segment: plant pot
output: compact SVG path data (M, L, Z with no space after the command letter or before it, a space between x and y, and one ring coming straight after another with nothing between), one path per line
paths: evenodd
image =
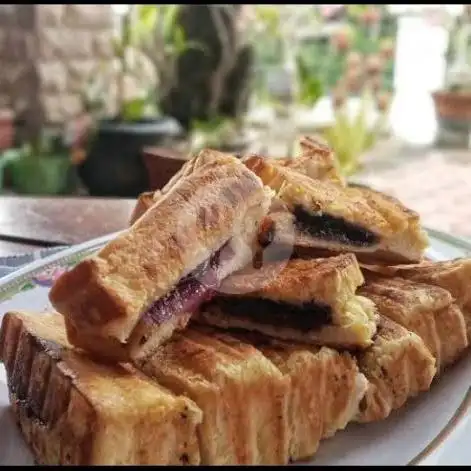
M439 91L432 94L437 114L438 117L455 120L471 121L471 93L463 93Z
M124 122L116 120L104 120L99 123L91 142L85 161L80 165L78 170L80 178L92 196L136 197L141 193L149 190L149 180L142 157L142 151L145 147L154 146L169 146L183 135L183 131L177 121L169 117L164 117L130 122Z
M52 155L43 157L31 156L21 156L9 163L9 168L12 185L13 190L21 194L50 195L61 194L66 192L68 183L68 174L70 167L70 162L68 156L62 155Z
M13 144L14 136L14 118L13 113L9 110L4 109L0 111L0 151L11 148Z
M181 168L186 161L186 154L171 149L152 147L143 150L143 157L149 178L149 182L150 190L154 191L162 188Z
M435 106L438 126L436 138L436 145L440 147L459 148L468 148L469 144L469 137L471 130L471 94L467 94L454 92L436 92L432 94Z

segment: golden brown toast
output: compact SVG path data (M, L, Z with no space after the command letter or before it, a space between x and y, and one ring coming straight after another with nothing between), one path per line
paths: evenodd
M137 366L145 373L173 391L191 398L202 409L204 418L198 430L202 464L213 465L253 465L286 464L288 460L289 432L287 415L289 382L274 365L252 346L228 335L214 330L192 326L182 332L176 333L150 357L137 361Z
M371 344L371 339L375 332L377 315L374 304L365 298L355 294L356 290L364 281L355 256L350 253L335 257L313 260L292 260L285 262L274 262L263 266L259 269L251 268L240 271L227 278L221 285L218 295L203 306L194 318L199 322L223 328L239 328L264 334L272 337L315 344L346 348L365 348Z
M130 225L134 224L155 202L162 193L158 190L155 192L145 192L140 194L137 201L130 218ZM156 198L156 200L153 199Z
M63 317L57 314L34 314L11 312L3 317L0 340L0 354L6 368L10 400L16 420L38 463L48 465L152 465L200 464L200 456L196 430L202 419L202 412L190 399L178 396L150 381L128 365L101 365L73 349L67 342Z
M276 192L276 197L284 204L286 209L273 211L268 216L274 228L272 243L294 245L301 252L318 251L337 252L353 252L362 260L380 260L392 263L416 262L421 260L428 241L426 234L421 228L419 217L416 213L406 208L396 200L371 190L354 187L344 188L334 182L314 180L289 168L273 164L262 158L254 156L244 163L261 178L263 182Z
M367 284L360 289L360 293L374 302L380 314L396 322L419 336L436 359L437 370L440 370L456 361L468 345L465 322L460 308L453 303L453 299L449 292L439 287L410 281L399 278L383 278L367 276Z
M313 179L320 180L327 180L343 186L347 185L340 171L337 160L332 149L318 139L313 137L303 136L299 141L300 151L300 155L294 157L289 159L271 159L269 163L278 164L290 168Z
M159 190L152 192L146 192L139 195L138 200L130 218L130 225L134 224L146 211L164 196L182 179L190 175L202 166L219 165L222 163L231 163L232 156L210 149L204 149L185 162L178 172Z
M257 334L231 331L231 334L244 342L249 342L262 352L290 381L290 391L288 395L288 418L290 433L289 460L294 461L311 457L317 450L321 439L333 436L337 430L342 430L358 414L359 404L365 393L368 384L365 377L360 373L354 358L349 353L342 353L327 347L315 347L276 340Z
M403 406L409 398L417 396L420 392L428 390L436 372L436 366L434 358L419 336L387 318L381 316L378 326L378 330L373 345L365 351L357 354L357 359L360 370L366 377L369 382L367 391L360 405L360 413L356 419L360 422L368 422L386 419L392 411Z
M462 309L466 324L468 336L468 340L471 339L471 258L460 258L455 260L434 262L429 261L418 264L389 266L371 265L364 265L365 269L387 276L398 276L410 280L440 287L450 292L453 297L456 304Z
M268 210L271 199L270 189L264 188L261 180L234 157L226 156L220 160L207 163L180 180L129 229L110 242L96 254L81 262L58 279L48 295L55 309L64 315L70 343L103 356L120 360L148 354L177 330L185 327L192 313L185 307L171 313L160 307L160 302L166 303L169 295L174 304L185 303L180 294L182 281L194 283L199 291L208 285L197 277L202 273L220 279L245 265L253 256L259 222ZM232 256L220 256L221 249Z

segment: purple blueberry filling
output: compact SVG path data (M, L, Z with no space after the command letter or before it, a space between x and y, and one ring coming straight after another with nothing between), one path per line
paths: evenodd
M184 313L194 313L205 302L213 298L222 280L220 274L220 270L223 265L232 259L235 255L229 243L226 243L206 261L201 264L194 270L179 281L175 288L166 295L156 301L147 309L143 315L143 319L151 322L155 324L161 324L171 319L173 316Z

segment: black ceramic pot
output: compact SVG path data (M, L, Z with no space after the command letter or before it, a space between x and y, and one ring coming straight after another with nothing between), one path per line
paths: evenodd
M99 123L98 128L93 136L87 157L78 170L80 178L92 196L126 197L135 197L149 189L149 180L142 157L143 148L151 146L170 146L183 136L183 130L175 119L168 117L162 117L131 122L125 122L117 120L104 120Z

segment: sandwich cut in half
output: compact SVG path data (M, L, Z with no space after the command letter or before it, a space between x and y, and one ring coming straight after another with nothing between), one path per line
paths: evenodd
M426 234L421 227L419 217L416 213L406 208L396 200L378 192L352 187L343 187L330 181L315 180L290 168L274 164L260 157L253 156L245 161L246 165L258 175L264 183L275 191L280 204L274 205L268 217L270 224L264 224L270 232L270 244L294 246L295 255L306 257L318 256L327 253L354 252L361 261L400 263L411 263L420 261L428 242Z
M359 413L359 406L368 386L367 380L359 370L354 357L346 352L342 352L326 347L319 347L278 340L256 333L250 333L239 330L230 334L244 342L248 342L262 352L282 373L290 382L288 398L288 421L290 433L289 446L289 455L290 461L302 460L314 456L322 439L332 437L337 431L345 428Z
M203 411L203 421L198 429L202 465L284 465L288 460L289 430L287 412L288 403L289 381L262 353L249 344L222 332L206 328L200 328L190 325L186 330L176 333L151 356L138 360L136 364L143 372L176 393L190 397Z
M456 305L450 293L442 288L436 286L410 281L400 278L383 278L366 275L367 282L358 292L372 300L375 304L380 314L392 320L418 335L422 340L435 358L438 371L455 362L468 346L468 342L464 318L460 308Z
M360 404L360 412L356 419L359 422L369 422L381 420L387 418L393 410L399 409L411 398L416 396L421 392L429 390L432 381L436 373L436 364L435 359L420 337L416 334L406 329L388 318L381 316L379 322L373 345L365 351L356 354L357 360L360 370L365 376L369 383L366 393Z
M129 365L98 364L84 354L74 350L67 340L63 317L58 314L35 314L11 312L4 315L0 337L0 355L6 369L10 402L17 423L37 462L42 465L198 465L200 461L197 427L202 422L202 411L189 399L175 394L153 382Z
M92 256L86 259L57 279L49 294L50 301L56 310L65 316L68 339L75 345L102 356L120 360L146 355L171 336L174 330L184 328L194 311L208 298L224 277L246 265L252 258L255 250L259 223L269 209L271 194L258 177L234 157L225 156L221 161L204 165L180 180L140 218L128 229Z
M227 278L221 285L216 297L204 304L194 318L199 322L224 328L238 328L250 331L255 331L276 338L344 348L365 348L371 344L376 328L377 315L373 302L361 296L356 296L356 290L364 281L362 274L355 256L351 254L343 254L336 257L322 259L298 260L266 263L260 268L246 268Z
M425 261L419 264L389 266L371 265L363 265L364 269L370 271L389 277L396 276L409 280L426 284L440 287L450 292L457 306L461 309L464 316L467 331L468 341L471 339L471 258L459 258L454 260L444 261Z

